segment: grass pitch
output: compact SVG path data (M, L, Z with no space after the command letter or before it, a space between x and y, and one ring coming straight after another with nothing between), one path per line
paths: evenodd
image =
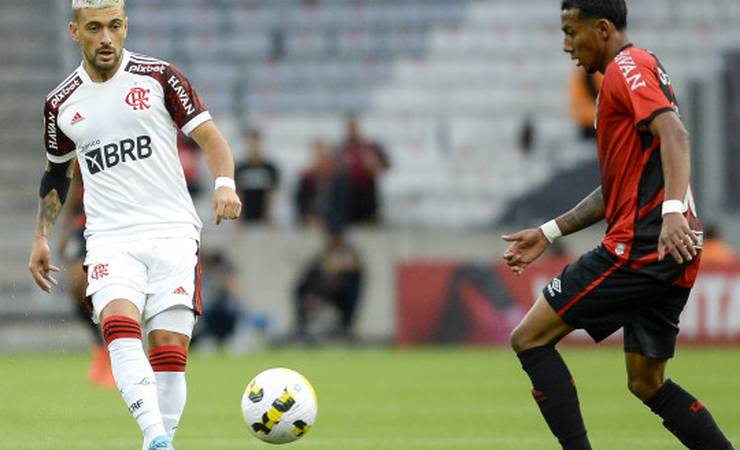
M175 443L177 450L274 449L252 438L241 418L239 406L243 389L250 378L263 369L280 366L297 369L313 382L319 397L319 412L316 425L305 438L287 448L333 450L530 450L559 448L546 426L529 394L530 386L515 357L505 350L448 348L405 350L383 349L297 349L266 351L243 356L193 354L189 366L189 400ZM0 449L113 450L140 450L139 432L117 392L93 387L86 382L88 354L67 352L50 354L0 354ZM647 449L654 450L684 448L661 426L659 420L627 391L621 351L615 348L564 349L563 353L578 382L582 408L594 448L601 450ZM669 367L669 375L702 400L737 447L740 441L740 349L703 349L683 348Z

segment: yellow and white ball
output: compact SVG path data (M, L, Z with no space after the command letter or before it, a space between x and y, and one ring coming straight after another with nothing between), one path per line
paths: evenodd
M282 368L273 368L261 372L250 381L242 397L241 405L243 417L251 433L260 440L270 443L281 444L292 442L304 436L315 423L318 407L316 394L310 382L299 373L293 370Z

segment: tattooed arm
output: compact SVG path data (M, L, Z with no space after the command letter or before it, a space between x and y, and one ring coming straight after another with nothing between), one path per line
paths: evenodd
M502 236L505 241L512 243L502 256L514 274L520 275L528 265L541 255L550 243L541 228L523 230L513 234ZM605 206L601 186L590 194L571 210L555 219L557 225L562 235L568 235L583 229L600 221L605 217Z
M57 285L56 280L52 277L51 272L58 272L59 268L50 264L50 252L48 241L67 195L74 167L71 161L60 164L49 162L41 181L39 209L28 268L38 286L47 293L51 293L51 285Z
M601 186L590 194L571 210L557 218L556 222L563 235L568 235L588 227L602 220L605 216L605 206Z

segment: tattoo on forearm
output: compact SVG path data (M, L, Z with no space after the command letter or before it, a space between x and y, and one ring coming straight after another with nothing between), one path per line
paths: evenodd
M70 163L57 164L49 162L45 173L41 180L39 210L37 221L37 234L48 238L51 234L55 223L61 211L62 206L66 198L70 184L74 171L74 165Z
M38 224L39 230L44 236L48 238L50 237L55 223L61 211L62 203L58 195L56 190L53 190L40 200L39 207Z
M570 234L578 231L596 223L603 219L605 215L605 206L601 187L599 187L572 209L556 219L558 226L564 235Z

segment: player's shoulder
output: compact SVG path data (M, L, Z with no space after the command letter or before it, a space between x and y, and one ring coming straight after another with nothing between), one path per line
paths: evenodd
M77 68L60 83L55 88L50 91L46 97L46 104L48 108L56 109L76 91L83 83L83 78L79 72L80 68Z
M628 52L628 53L636 64L644 66L653 67L656 65L657 58L654 53L646 49L639 47L635 46L631 46L623 50Z
M128 62L124 70L130 73L142 75L146 75L163 74L170 68L170 63L164 60L140 53L128 51Z
M656 58L650 51L631 45L629 45L621 50L612 60L605 71L604 84L609 85L619 80L619 84L626 84L633 91L645 85L646 76L654 72L658 63Z
M607 68L607 72L627 71L645 67L650 69L656 65L656 58L654 54L647 50L633 45L629 45L618 52Z

